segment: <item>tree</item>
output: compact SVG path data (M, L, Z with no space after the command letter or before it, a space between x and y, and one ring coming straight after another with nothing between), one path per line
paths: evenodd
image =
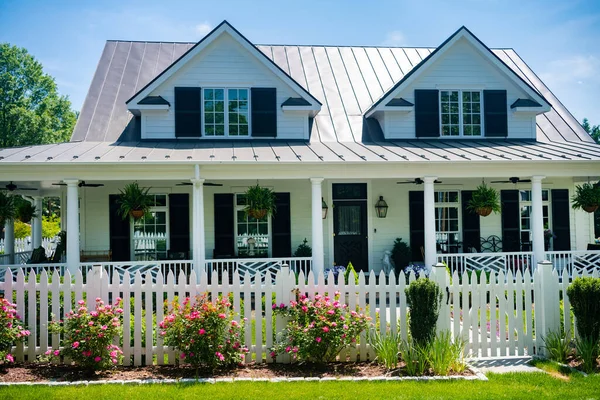
M71 109L71 104L67 96L62 96L58 94L55 80L49 75L44 73L42 65L25 49L5 43L0 43L0 148L15 146L69 141L76 119L76 115Z
M590 124L587 118L583 118L582 126L587 133L596 141L596 143L600 144L600 125L596 125L594 126L590 125Z

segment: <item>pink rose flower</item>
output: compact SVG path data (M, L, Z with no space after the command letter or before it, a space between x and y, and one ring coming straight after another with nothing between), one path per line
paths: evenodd
M325 333L329 332L329 327L326 326L322 328L323 332L325 332Z
M201 330L200 328L198 332L201 336L202 335L206 333L205 329L201 328Z
M94 359L95 362L99 362L101 361L101 357L100 356L96 356Z
M322 339L320 338L322 337L318 337L315 339L317 343L320 343Z
M11 354L7 354L6 356L6 360L9 362L13 363L14 362L14 358Z
M76 341L72 344L72 348L75 349L79 347L79 343L80 342Z
M53 356L59 356L60 352L59 350L54 350L53 354L55 355Z
M222 313L221 313L217 316L221 319L225 319L226 318L226 314Z

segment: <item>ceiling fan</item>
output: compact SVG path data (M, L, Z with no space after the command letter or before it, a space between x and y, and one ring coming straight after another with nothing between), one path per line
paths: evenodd
M209 182L205 182L204 181L203 186L218 187L224 186L221 184ZM191 182L182 182L178 184L175 185L178 186L191 186L194 184Z
M424 183L424 181L420 178L416 178L413 180L407 181L397 182L397 184L415 184L420 185ZM442 182L438 180L436 180L435 179L434 184L441 184Z
M104 184L96 183L86 183L85 181L81 181L78 185L78 187L100 187L104 186ZM51 185L63 186L67 186L67 184L65 183L54 183Z
M509 180L501 181L491 181L491 183L511 183L515 184L520 183L528 183L532 181L529 179L521 179L518 177L511 177L507 179Z
M30 191L39 190L35 188L26 188L20 187L15 184L11 181L10 183L5 186L6 190L10 191L11 192L16 190L23 191L25 190Z

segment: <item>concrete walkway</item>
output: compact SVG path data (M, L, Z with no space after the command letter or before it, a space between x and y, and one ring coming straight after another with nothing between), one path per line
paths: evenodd
M514 357L504 357L484 358L472 359L468 360L469 364L475 367L485 374L489 372L494 373L528 372L543 372L543 371L530 365L531 357L516 356Z

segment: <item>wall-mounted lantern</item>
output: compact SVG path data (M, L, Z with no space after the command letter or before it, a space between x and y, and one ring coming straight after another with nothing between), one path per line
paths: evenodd
M378 201L375 206L378 218L386 218L388 209L388 205L387 204L383 198L383 196L380 196Z
M328 207L326 203L322 197L322 219L327 219Z

